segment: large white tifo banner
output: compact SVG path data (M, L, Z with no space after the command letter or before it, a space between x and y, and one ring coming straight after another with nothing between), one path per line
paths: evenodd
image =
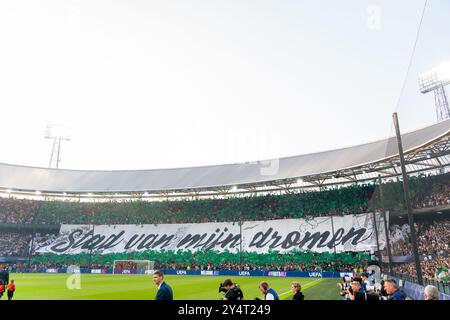
M308 250L318 252L334 252L334 246L337 252L348 251L367 251L376 250L377 246L372 213L352 215L337 217L319 217L312 219L294 219L244 222L241 227L238 223L161 224L154 225L62 225L58 236L49 241L37 245L36 251L40 253L73 254L90 252L99 254L153 250L188 250L192 251L205 250L239 252L239 250L252 252L265 253L269 251L278 251L284 253L295 250ZM384 223L381 214L376 215L380 247L384 249L385 243Z

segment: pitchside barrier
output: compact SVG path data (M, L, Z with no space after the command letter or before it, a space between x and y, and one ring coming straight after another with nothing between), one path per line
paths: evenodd
M169 275L203 276L219 276L234 277L238 276L259 277L293 277L316 278L340 278L348 276L353 276L353 272L333 272L303 271L304 272L296 271L262 271L216 270L162 270L164 274ZM66 268L40 268L35 270L31 269L21 269L17 268L16 272L21 273L71 273L71 271ZM104 269L93 269L81 268L75 272L77 273L86 274L112 274L113 272L112 268ZM136 270L127 270L125 269L120 271L123 274L137 274Z
M347 276L353 276L353 273L349 272L330 272L306 271L302 272L296 271L249 271L227 270L164 270L164 273L170 275L190 275L213 276L225 276L230 277L234 276L275 277L294 277L317 278L341 278Z
M424 286L420 285L416 283L405 280L400 279L396 277L390 276L390 278L395 279L397 283L402 284L401 287L406 294L414 300L424 300ZM442 292L440 292L440 300L450 300L450 295Z

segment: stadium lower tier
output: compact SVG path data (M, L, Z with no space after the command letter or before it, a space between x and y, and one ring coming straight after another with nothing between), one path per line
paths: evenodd
M187 251L146 251L142 252L116 253L98 255L85 253L72 255L43 254L33 257L31 261L31 267L35 269L42 268L66 268L71 265L77 265L83 268L96 269L111 269L115 260L147 260L155 262L155 269L176 270L238 270L285 271L346 271L351 272L364 269L370 259L370 254L363 252L335 253L294 252L287 254L281 254L274 252L263 254L252 252L232 253L228 252L200 251L195 252Z

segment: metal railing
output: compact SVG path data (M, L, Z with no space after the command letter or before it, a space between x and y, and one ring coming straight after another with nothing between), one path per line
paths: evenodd
M437 287L440 292L450 295L450 283L445 283L440 281L424 279L423 278L424 286L431 285ZM418 284L419 283L417 277L412 276L403 274L399 274L393 273L392 275L404 281L407 281Z

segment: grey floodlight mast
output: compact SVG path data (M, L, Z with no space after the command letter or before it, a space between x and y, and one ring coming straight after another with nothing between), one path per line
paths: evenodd
M450 111L449 104L445 89L445 86L450 84L450 62L446 62L430 70L419 76L418 80L419 84L420 92L424 94L433 91L434 93L436 112L437 120L438 122L450 118Z
M71 136L69 128L62 125L54 124L47 124L45 132L45 138L53 140L53 144L48 168L52 168L53 164L57 168L59 168L60 159L61 141L71 141Z

